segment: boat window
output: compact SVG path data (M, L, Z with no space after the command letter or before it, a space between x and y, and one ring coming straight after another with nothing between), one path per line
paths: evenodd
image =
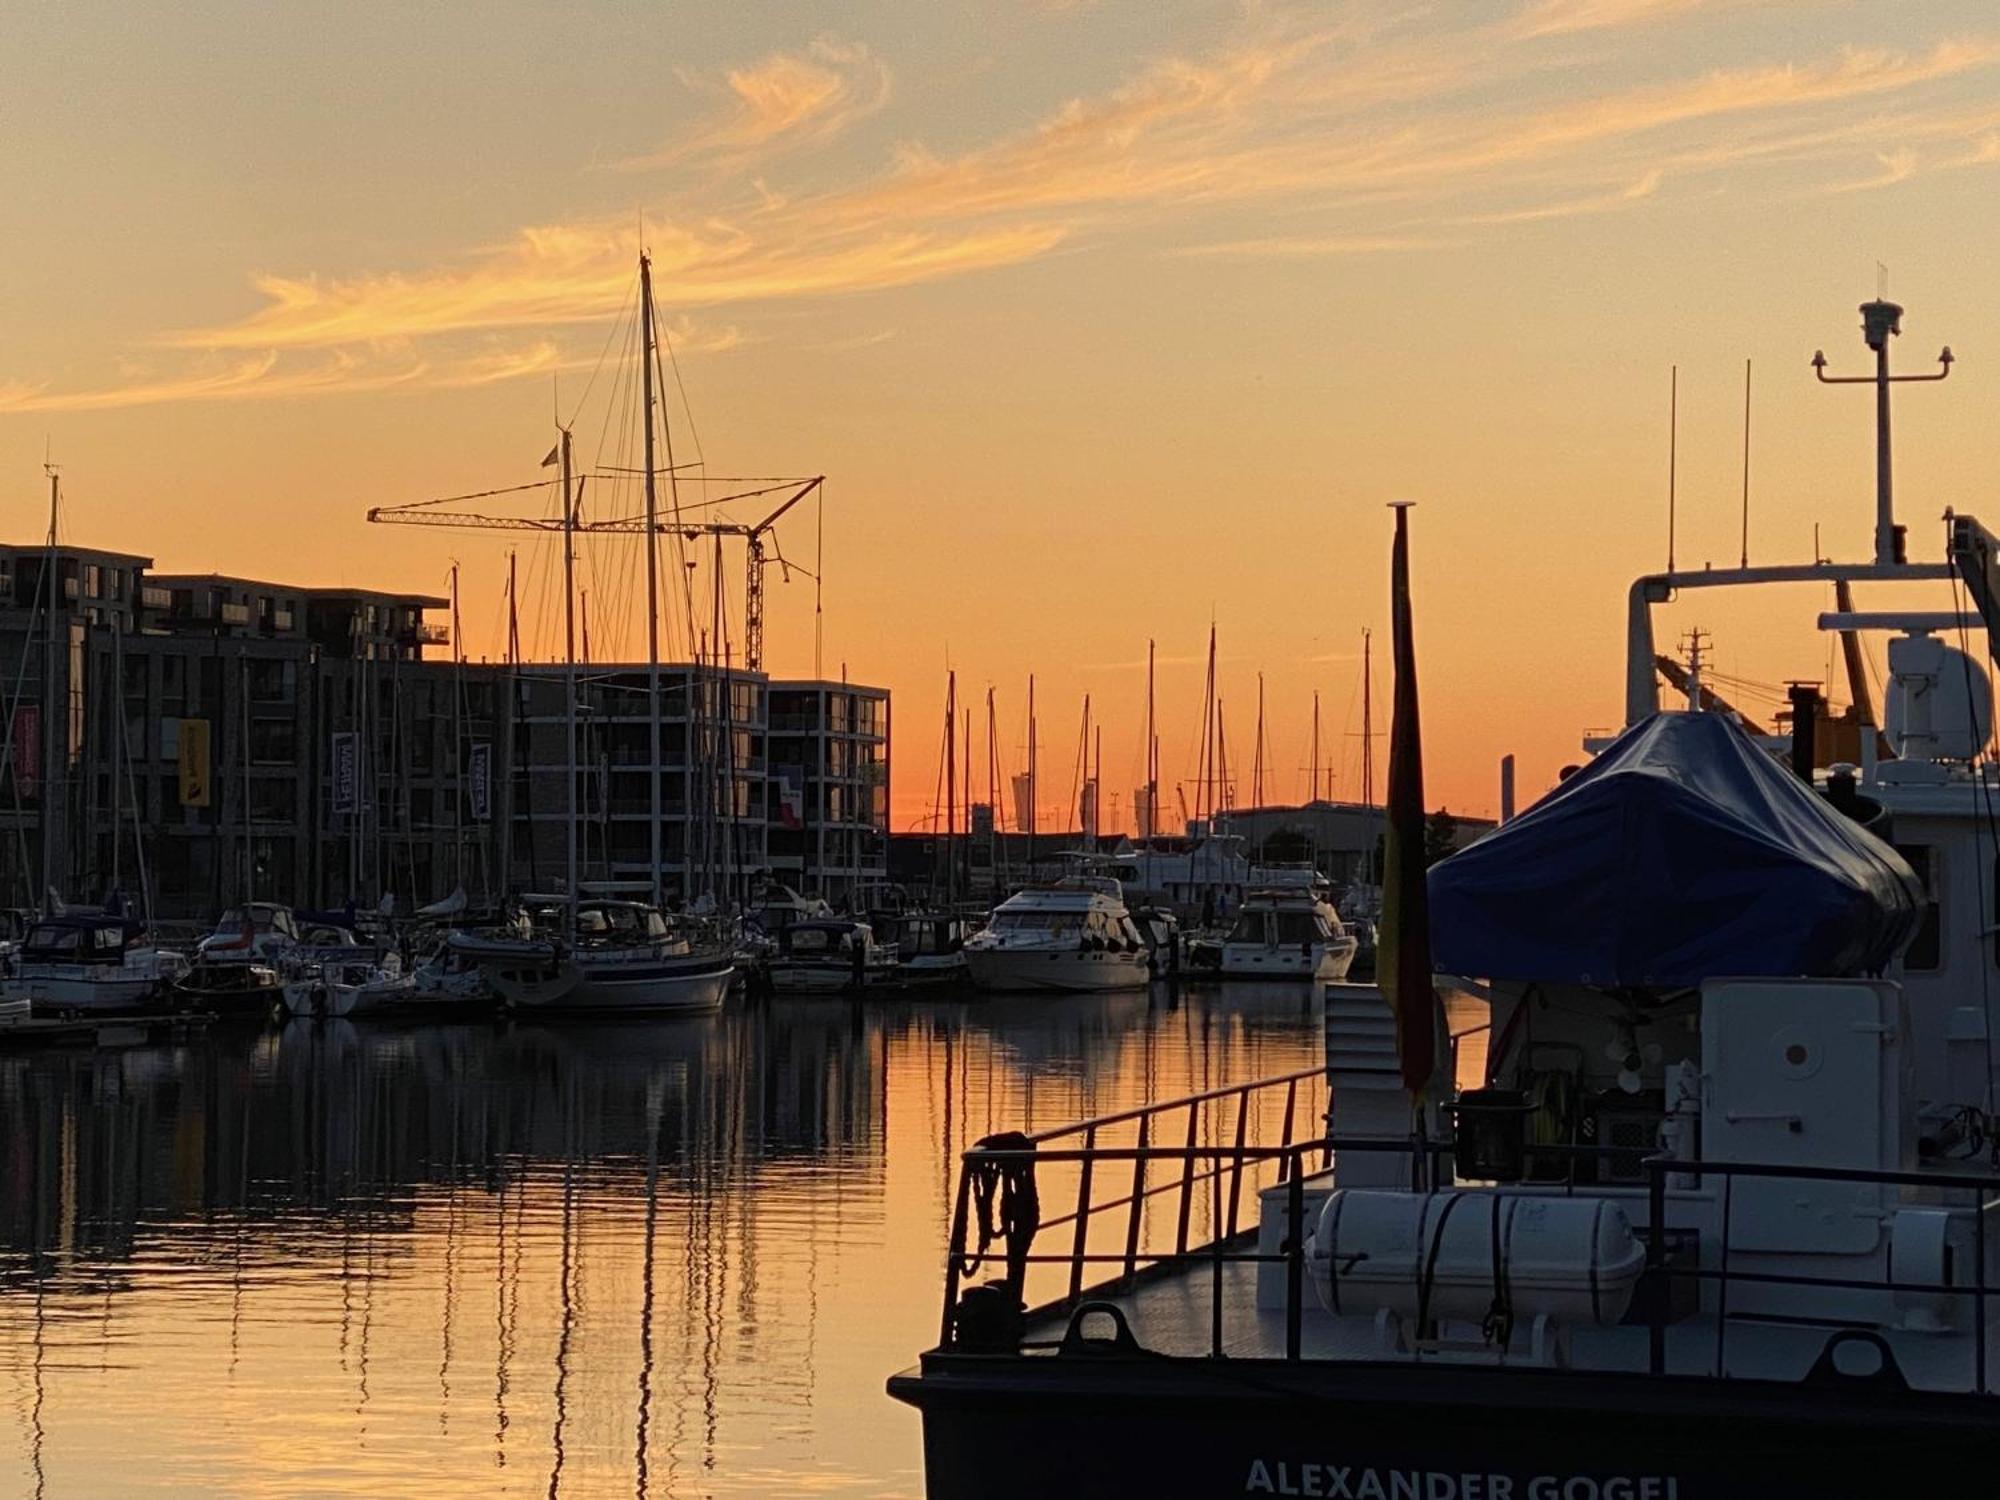
M1031 911L997 912L992 921L992 929L999 932L1026 932L1039 931L1060 932L1068 930L1074 921L1074 914L1057 912Z
M65 953L77 951L82 934L74 928L51 924L46 926L37 926L30 933L24 945L28 948L49 953Z
M836 934L827 929L795 927L790 931L790 951L796 955L807 955L822 954L832 951Z
M121 928L108 926L95 929L93 935L95 949L100 952L117 952L122 946L122 932Z
M1262 944L1266 941L1265 914L1261 912L1241 912L1229 933L1227 942Z
M645 932L648 937L665 937L668 933L668 927L662 914L656 911L648 911L645 916Z
M1917 932L1901 955L1904 972L1930 972L1940 969L1942 947L1940 873L1933 846L1899 844L1895 847L1919 878L1927 897L1921 912Z
M1326 934L1315 913L1308 911L1281 911L1274 913L1277 942L1283 945L1308 944L1323 941Z

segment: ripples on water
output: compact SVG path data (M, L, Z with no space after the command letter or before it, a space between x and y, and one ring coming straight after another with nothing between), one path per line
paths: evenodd
M974 1140L1317 1064L1323 1052L1317 1007L1302 986L1240 987L1206 993L894 1004L801 1001L738 1005L710 1020L639 1025L371 1029L338 1022L116 1050L0 1052L0 1362L6 1380L0 1493L49 1496L166 1495L921 1495L919 1421L883 1394L883 1379L936 1339L955 1156Z

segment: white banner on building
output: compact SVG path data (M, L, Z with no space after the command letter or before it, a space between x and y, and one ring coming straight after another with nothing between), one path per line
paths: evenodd
M468 775L469 779L468 792L471 816L476 822L487 822L490 817L490 775L491 745L487 742L473 742L470 747Z
M785 769L777 771L777 809L780 825L787 829L800 829L803 825L803 796L802 779L799 772Z
M332 735L331 762L332 813L351 814L358 810L358 736L352 732L339 732Z

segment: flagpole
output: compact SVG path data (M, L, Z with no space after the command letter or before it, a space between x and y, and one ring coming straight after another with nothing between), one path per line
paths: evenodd
M1437 1006L1430 947L1428 896L1424 858L1424 800L1421 737L1409 569L1408 513L1414 502L1392 502L1395 518L1391 579L1393 686L1384 849L1382 928L1380 938L1380 982L1395 1018L1402 1082L1412 1101L1413 1163L1421 1181L1427 1180L1424 1107L1437 1070Z

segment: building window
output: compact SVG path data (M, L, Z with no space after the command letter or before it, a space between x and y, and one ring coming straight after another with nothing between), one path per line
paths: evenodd
M85 595L90 598L102 598L102 568L95 564L86 564L83 570Z

